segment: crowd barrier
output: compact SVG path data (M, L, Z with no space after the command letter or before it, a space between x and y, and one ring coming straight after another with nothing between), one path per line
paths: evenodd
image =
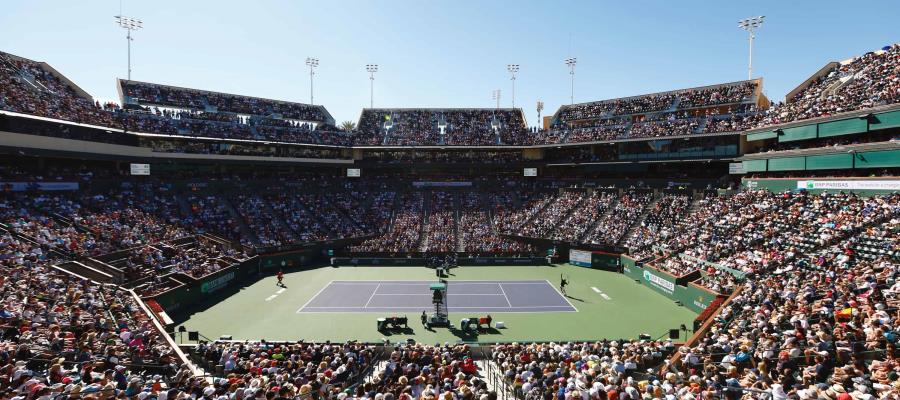
M623 274L659 293L681 304L694 312L701 313L720 295L697 285L679 281L679 278L648 265L644 265L629 256L621 255L621 262Z
M185 305L196 304L213 293L244 282L260 273L259 262L259 256L254 256L242 262L215 272L200 278L195 278L184 275L186 282L180 285L151 297L169 314Z

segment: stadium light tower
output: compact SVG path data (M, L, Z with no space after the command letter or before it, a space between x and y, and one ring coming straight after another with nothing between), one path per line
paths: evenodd
M574 104L574 85L575 69L577 62L577 57L566 58L565 63L570 69L569 73L571 77L571 85L570 104Z
M375 74L378 70L378 64L367 64L366 67L367 72L369 72L370 76L370 108L374 108L373 103L374 105L374 78Z
M517 64L508 64L507 69L511 73L512 89L512 108L515 108L515 90L516 74L519 70L520 66Z
M133 39L131 35L132 31L138 30L143 28L143 22L139 19L123 16L125 15L116 15L115 18L119 26L127 30L127 36L126 36L128 47L127 56L128 64L127 77L130 82L131 78L132 69L131 64L131 43Z
M536 110L538 115L538 119L537 121L539 128L542 128L543 126L541 119L541 113L544 108L544 102L539 100L538 99L536 106Z
M753 41L755 37L754 30L758 28L763 24L765 16L758 16L744 19L739 21L739 27L743 29L749 33L749 53L748 76L748 80L752 78L752 69Z
M310 104L314 104L313 89L313 82L314 70L319 64L319 60L316 58L306 58L306 64L310 69Z

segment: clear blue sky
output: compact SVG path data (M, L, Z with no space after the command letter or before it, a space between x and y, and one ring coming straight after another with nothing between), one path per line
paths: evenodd
M369 104L369 83L364 64L379 63L375 84L375 107L492 107L491 90L502 89L502 106L510 106L511 90L506 64L520 63L515 104L524 109L530 125L536 125L535 101L544 100L548 115L569 99L569 76L563 59L577 55L575 101L581 102L746 79L747 34L736 26L740 18L765 14L767 22L758 33L754 49L754 75L765 77L764 91L776 101L829 60L841 60L900 41L900 2L896 1L675 1L485 1L463 0L344 1L330 0L277 1L123 0L123 14L142 18L146 27L135 34L132 79L301 102L309 102L309 78L305 60L309 55L321 59L315 82L315 103L325 105L337 120L357 120L361 109ZM120 0L3 0L0 15L0 50L49 63L101 100L116 98L114 78L126 76L126 33L113 22L119 12Z

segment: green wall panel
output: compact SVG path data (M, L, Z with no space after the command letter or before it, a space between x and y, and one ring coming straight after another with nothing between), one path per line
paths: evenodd
M855 166L857 168L871 168L894 167L900 167L900 150L891 150L887 151L876 151L860 153L856 155Z
M749 134L747 136L747 142L776 138L777 134L773 131L767 131L765 132L761 132Z
M849 169L853 167L853 159L851 154L832 154L806 157L806 169L809 170L832 169Z
M762 172L766 171L767 167L767 160L764 159L760 160L750 160L742 161L745 172Z
M861 133L868 131L868 124L867 120L858 118L853 118L849 119L823 123L819 124L818 131L819 137L827 137Z
M784 134L779 137L779 142L785 142L802 140L813 139L817 137L817 127L816 123L811 125L807 125L789 128L784 129Z
M768 160L768 171L780 171L805 170L805 157L788 157L786 158L774 158Z
M767 189L773 192L777 193L785 191L792 191L796 189L797 182L796 180L780 179L743 179L742 182L743 187L750 189Z
M900 111L889 112L880 114L876 114L873 122L871 123L870 128L872 130L884 129L896 127L900 127Z

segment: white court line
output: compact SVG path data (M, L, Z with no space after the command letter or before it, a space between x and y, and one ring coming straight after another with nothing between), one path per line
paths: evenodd
M511 303L503 288L502 284L499 283L497 284L501 291L508 304L509 308L513 308L512 307Z
M433 294L425 293L403 293L399 294L395 293L386 293L384 294L374 294L377 296L433 296ZM458 294L454 293L453 295L454 297L461 296L504 296L504 294Z
M602 292L601 297L602 297L606 300L611 300L611 299L607 294L603 293Z
M554 286L548 281L550 280L545 280L546 284L548 285L556 291L576 312L578 311L576 307L570 302L566 296L562 295L562 293Z
M374 283L379 283L387 285L413 285L417 286L433 284L435 282L429 281L393 281L371 280L361 280L359 281L333 281L329 284L336 285L370 285ZM457 281L449 281L448 284L463 283L467 285L495 285L499 283L510 285L543 285L547 280L541 281Z
M503 309L507 308L518 309L527 309L546 308L550 309L555 308L574 308L566 305L555 305L553 306L520 306L506 307L484 306L448 306L449 309ZM306 307L306 309L361 309L364 307L354 306L314 306L310 307ZM369 306L364 309L397 309L420 308L416 306Z
M313 296L296 311L296 313L300 313L310 302L323 292L326 288L330 286L334 281L330 281L327 285L325 285Z
M418 306L405 307L387 306L368 306L374 296L382 284L393 285L429 285L433 282L427 281L392 281L370 280L348 281L339 281L331 280L328 284L324 286L313 296L296 311L296 313L326 313L329 311L305 311L303 310L324 309L358 309L361 307L355 306L322 306L308 307L309 304L330 286L339 284L350 285L370 285L374 283L378 284L364 307L364 309L395 309L399 310L414 309L418 309ZM451 281L450 283L459 283L489 285L539 285L547 285L554 289L568 304L568 306L527 306L493 307L493 308L520 309L546 309L571 308L567 310L561 310L557 312L578 312L578 309L547 280L493 281ZM448 307L452 309L479 309L492 308L483 306L464 307ZM518 313L528 313L533 311L493 311L495 312ZM366 310L361 310L360 313L366 313ZM389 294L378 294L381 295L391 295Z
M597 293L602 293L600 289L599 291L599 289L595 287L591 287L591 289Z
M265 299L266 302L270 301L277 297L277 294L272 294L274 295L271 295Z
M285 290L286 292L286 288L281 288L283 289L279 289L276 293L276 294L280 294L284 292Z
M373 291L370 297L367 302L363 307L364 308L368 308L369 303L370 303L376 294L378 290L381 286L379 283Z
M519 313L523 314L548 313L552 312L561 313L574 313L579 311L571 309L566 306L559 306L562 307L566 307L566 309L555 310L551 309L543 310L513 311L506 307L497 308L498 311L488 311L490 312L500 314ZM372 307L370 307L371 311L367 311L363 310L357 311L344 312L332 309L323 311L316 311L308 308L299 313L309 313L332 314L336 313L347 314L370 314L383 311L376 310ZM424 308L410 307L398 308L391 309L397 312L402 312L417 313ZM456 311L451 307L450 313L470 312L468 311ZM429 307L433 307L433 305L429 305Z

